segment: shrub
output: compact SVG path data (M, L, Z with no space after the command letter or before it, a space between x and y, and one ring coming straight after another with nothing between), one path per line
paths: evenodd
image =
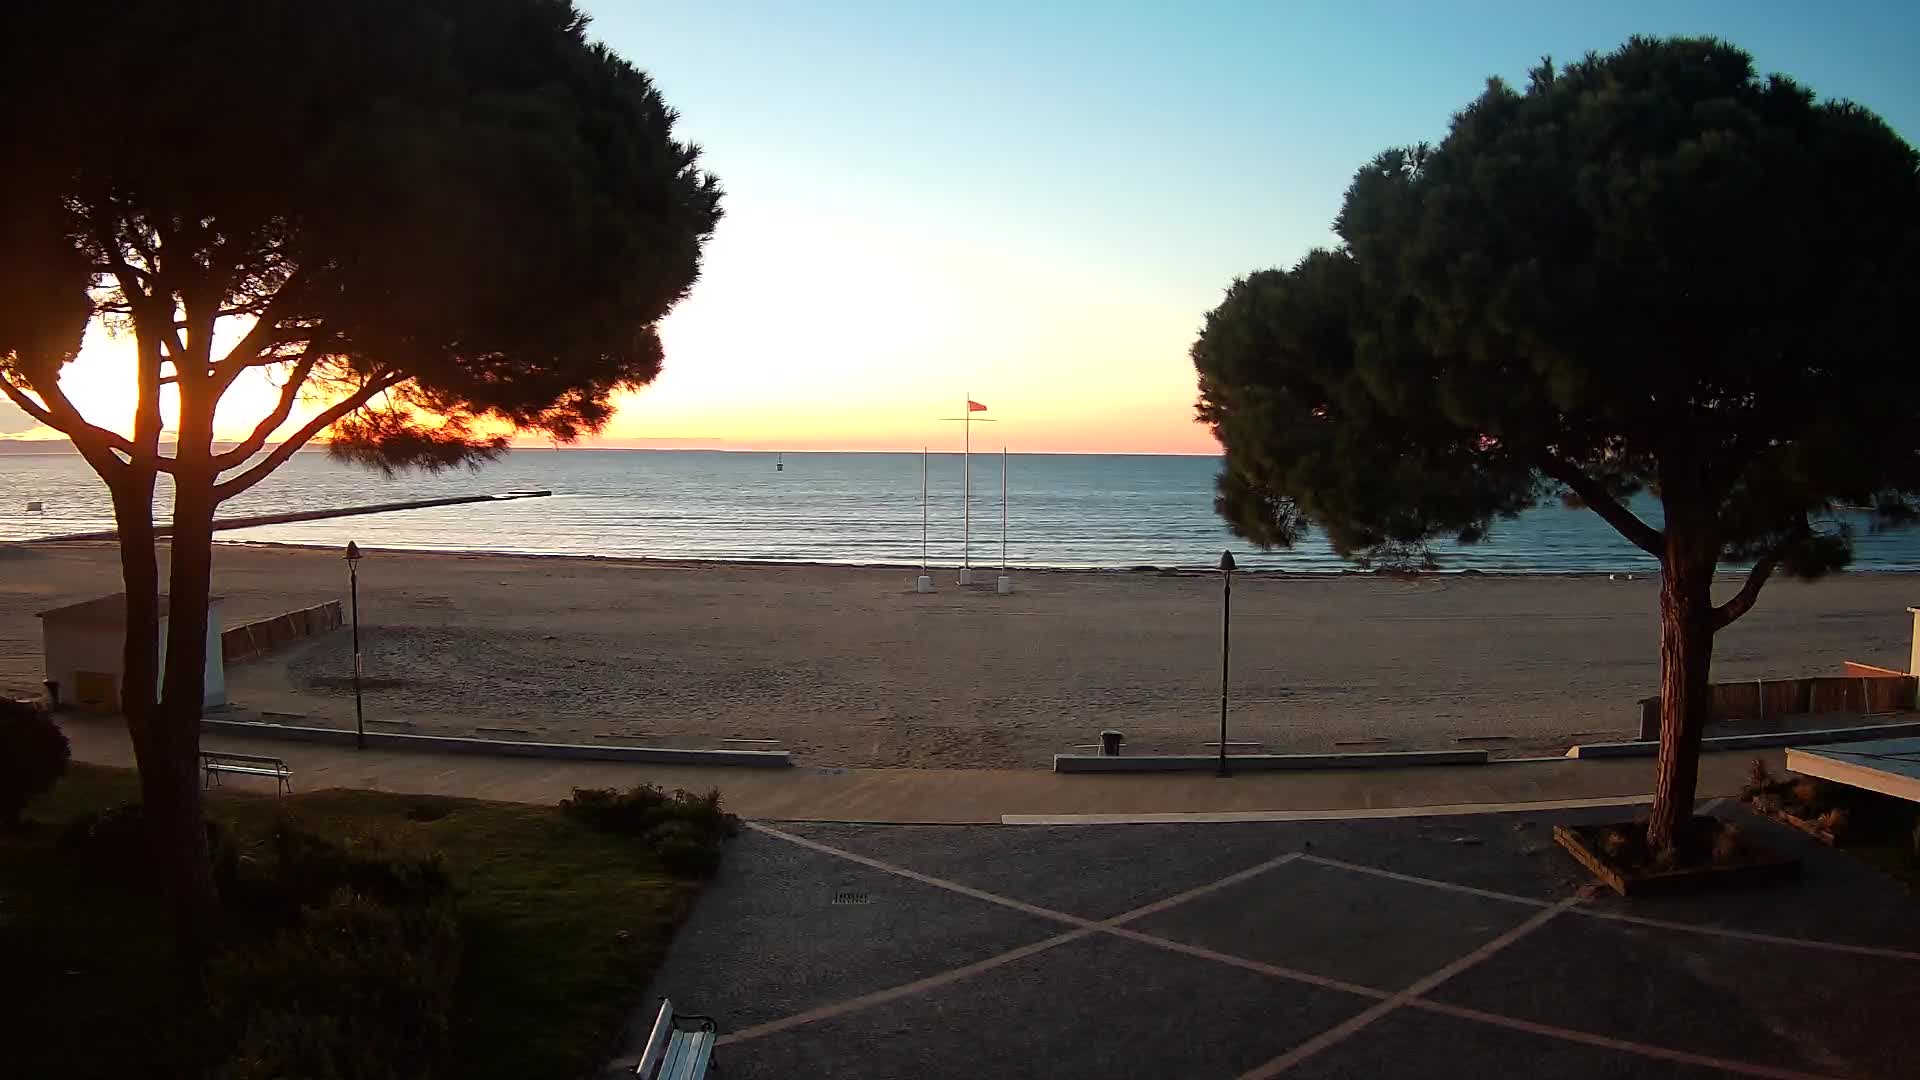
M263 1080L294 1076L316 1080L405 1080L433 1076L444 1067L450 1044L450 1015L460 949L452 903L448 898L417 905L393 905L343 887L319 904L303 908L295 924L272 934L265 942L227 949L210 962L207 980L211 1013L217 1029L234 1035L235 1043L218 1075L229 1080Z
M658 786L642 783L622 793L610 788L574 789L570 798L561 801L559 805L563 814L599 831L628 836L642 836L661 819L661 808L669 798Z
M717 869L722 853L722 845L718 839L704 832L691 822L683 820L668 820L655 827L647 836L647 842L665 869L674 874L692 877L710 876Z
M737 831L737 818L721 809L721 795L716 788L701 796L680 789L669 794L654 785L640 785L623 792L607 789L574 789L571 797L559 803L563 814L599 831L641 839L668 872L688 876L707 876L717 869L724 843Z
M1751 801L1759 796L1773 791L1778 782L1773 775L1764 759L1755 757L1750 765L1746 784L1742 791L1742 798Z
M65 736L49 717L41 713L29 703L0 698L0 828L18 828L21 814L32 801L49 791L66 771L70 758L70 747Z

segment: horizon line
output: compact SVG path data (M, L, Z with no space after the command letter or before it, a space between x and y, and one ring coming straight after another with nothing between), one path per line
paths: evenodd
M571 452L690 452L780 454L920 454L924 452L961 455L966 452L960 448L823 448L819 447L799 448L699 445L709 440L690 439L685 442L658 446L602 445L546 445L535 443L511 445L506 451L540 453L560 451ZM1020 450L1022 456L1142 456L1165 457L1221 457L1225 451L1131 450ZM45 456L78 454L71 438L35 439L0 435L0 446L8 452L32 456L36 451L10 449L14 447L47 447L39 453ZM299 449L296 453L325 452L328 443L315 441ZM215 439L213 445L234 444L241 440ZM264 453L283 443L268 443L261 449ZM985 449L981 456L990 456L993 450ZM161 446L177 445L162 440ZM1011 447L1003 447L1004 452L1012 453Z

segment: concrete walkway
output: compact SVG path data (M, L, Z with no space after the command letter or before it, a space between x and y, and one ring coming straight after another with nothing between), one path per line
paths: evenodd
M1555 823L1618 819L1618 808L1391 820L1057 827L753 824L737 839L670 949L605 1076L629 1076L662 998L719 1022L718 1075L737 1080L829 1075L842 1080L1137 1077L1428 1080L1768 1077L1780 1080L1912 1076L1911 1028L1920 1006L1920 909L1903 885L1796 832L1724 804L1717 810L1764 844L1802 859L1802 877L1770 888L1631 901L1591 894L1584 870L1550 841Z
M1207 774L1064 776L1041 770L936 770L797 767L783 770L676 767L355 749L213 734L202 739L206 749L277 756L289 762L296 790L354 788L532 803L555 803L576 787L623 787L645 782L693 791L719 787L730 810L752 820L899 823L999 823L1008 818L1064 824L1206 815L1225 820L1312 817L1317 812L1419 808L1426 813L1468 813L1489 805L1536 804L1539 809L1594 800L1630 801L1651 792L1653 763L1640 759L1589 761L1562 759L1471 766L1245 774L1222 780ZM64 718L76 761L131 767L134 758L124 724L118 719ZM1699 796L1707 798L1736 793L1755 754L1713 754L1703 758ZM1780 751L1758 754L1781 769ZM231 778L229 786L248 785L248 778Z

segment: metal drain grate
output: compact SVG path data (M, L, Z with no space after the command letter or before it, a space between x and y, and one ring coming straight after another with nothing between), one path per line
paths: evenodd
M860 890L840 890L835 893L831 902L834 905L865 905L871 903L870 893Z

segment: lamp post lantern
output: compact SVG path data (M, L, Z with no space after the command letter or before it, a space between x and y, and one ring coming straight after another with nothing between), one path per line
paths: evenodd
M1217 776L1226 777L1230 775L1227 760L1227 731L1230 633L1231 581L1235 563L1230 551L1223 551L1219 564L1223 583L1222 660L1222 668Z
M356 715L356 749L365 749L365 736L361 681L362 675L362 661L359 636L357 590L357 563L363 556L356 543L349 540L345 552L345 558L349 569L351 610L353 666L353 680Z

